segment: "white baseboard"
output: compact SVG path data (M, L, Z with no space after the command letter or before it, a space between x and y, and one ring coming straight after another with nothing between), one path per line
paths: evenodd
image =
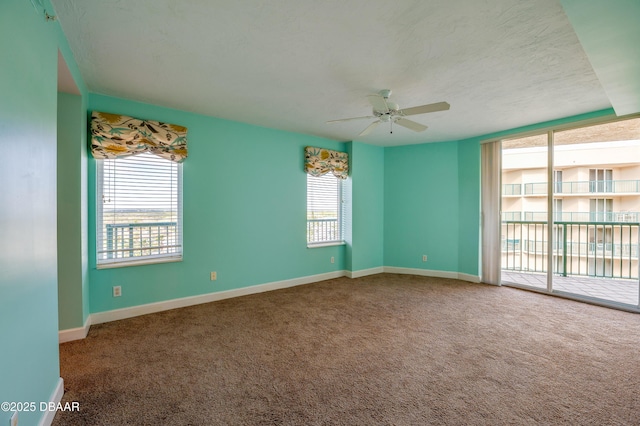
M404 274L433 277L447 278L458 279L458 272L443 271L422 269L414 268L394 267L384 266L384 273Z
M54 390L49 400L50 405L52 403L56 405L60 402L63 396L64 392L64 383L62 378L60 377ZM52 423L56 414L56 410L45 410L37 426L50 426Z
M200 304L269 291L287 288L346 276L350 278L356 278L383 273L407 274L412 275L457 279L476 283L480 282L480 277L456 272L384 266L356 271L337 271L292 279L262 284L235 289L181 298L91 314L84 327L60 331L59 336L60 343L85 338L89 330L90 325L125 319L148 314Z
M457 279L476 283L480 283L480 277L469 274L448 271L430 270L414 268L390 267L386 266L383 268L385 273L405 274L422 276L433 277Z
M458 279L474 283L480 283L482 278L478 277L480 276L463 273L458 273Z
M384 271L384 267L377 267L373 268L355 271L346 271L345 274L348 278L358 278L371 275L383 273Z
M345 276L345 270L332 272L309 276L257 285L235 289L182 298L119 309L91 314L91 324L98 324L113 321L179 308L231 298L291 287L312 283Z
M80 327L72 329L68 329L59 331L59 343L63 343L76 340L80 340L86 338L90 328L91 322L91 316L88 316L83 327Z

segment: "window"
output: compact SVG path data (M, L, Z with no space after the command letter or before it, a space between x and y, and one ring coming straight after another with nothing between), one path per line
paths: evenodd
M612 169L589 169L590 192L612 192L613 181L612 180Z
M590 199L590 221L594 222L613 221L613 199L608 199L599 198L595 199Z
M554 221L563 221L562 210L562 204L563 200L562 199L554 198L553 201L553 205Z
M560 170L554 170L554 192L557 193L561 193L563 192L562 181L562 171Z
M107 159L97 160L97 223L97 268L182 260L182 165L148 153L138 155L115 159Z
M317 178L307 173L307 243L309 247L314 246L338 244L343 244L343 209L342 194L343 180L336 177L332 173L328 173Z

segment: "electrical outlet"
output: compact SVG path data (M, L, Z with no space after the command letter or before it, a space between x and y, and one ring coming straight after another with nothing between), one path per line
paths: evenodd
M18 426L18 411L15 411L12 415L10 419L10 426Z
M422 257L422 261L425 262L427 262L427 255L423 255Z
M330 261L333 265L335 262L335 258L333 256L330 258Z
M210 272L210 280L213 281L217 280L217 272L213 271L214 272Z
M113 297L119 297L122 295L122 291L121 286L113 286L113 290L112 288L113 293Z

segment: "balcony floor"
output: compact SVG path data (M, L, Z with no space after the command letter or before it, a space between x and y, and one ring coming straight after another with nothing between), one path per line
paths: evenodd
M638 284L638 280L610 279L575 276L563 277L554 275L553 280L553 288L554 292L572 293L572 294L605 301L610 301L638 307L639 293ZM510 283L522 285L539 289L546 290L547 275L543 273L531 273L517 272L502 270L502 281L506 284Z

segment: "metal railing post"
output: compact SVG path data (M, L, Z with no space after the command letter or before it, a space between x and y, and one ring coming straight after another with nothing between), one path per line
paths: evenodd
M129 251L129 256L132 257L133 257L133 248L134 244L133 237L133 227L131 226L127 229L129 229L129 246L130 250Z
M109 259L113 258L113 227L109 224L106 225L107 237L107 258Z
M565 222L563 225L563 277L567 277L567 225Z

